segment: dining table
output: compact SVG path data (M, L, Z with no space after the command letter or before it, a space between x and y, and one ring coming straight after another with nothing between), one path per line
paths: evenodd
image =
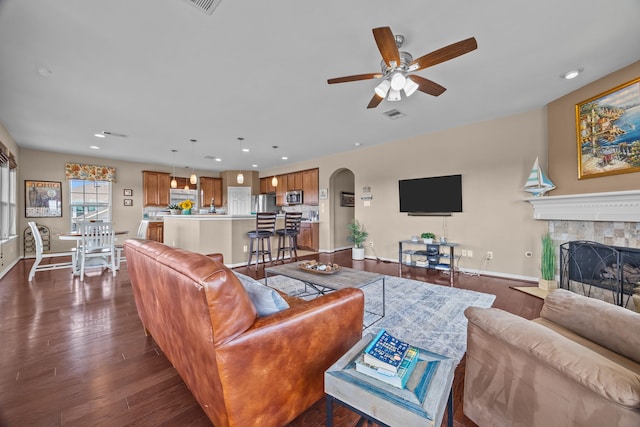
M72 232L58 233L57 235L59 240L68 241L76 241L76 250L78 250L78 247L82 239L82 234L78 231L70 231ZM73 275L76 276L80 275L79 257L75 256L75 264L73 268ZM117 242L117 236L123 236L128 234L130 232L127 230L115 230L114 233L115 239Z

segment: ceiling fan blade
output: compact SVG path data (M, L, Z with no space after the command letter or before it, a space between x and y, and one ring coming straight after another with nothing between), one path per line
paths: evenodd
M371 73L367 74L363 74L347 76L336 78L332 78L327 80L328 84L340 83L347 82L379 78L383 76L381 73Z
M380 27L372 29L376 43L384 61L390 67L399 66L401 62L400 59L400 54L393 34L390 27ZM396 64L392 64L393 61Z
M425 55L411 62L408 67L410 72L420 70L444 62L462 55L474 50L477 49L477 43L475 38L473 37L457 42L432 52Z
M420 76L414 75L410 75L407 77L417 84L420 91L436 97L442 94L447 89L442 86L430 80Z
M382 101L384 98L381 97L376 94L374 94L374 95L367 106L368 109L374 108L378 106Z

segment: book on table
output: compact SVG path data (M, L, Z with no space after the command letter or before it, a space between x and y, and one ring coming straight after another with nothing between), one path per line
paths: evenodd
M362 373L396 387L400 388L404 388L415 369L418 363L419 351L417 348L410 346L398 368L396 373L387 370L379 367L373 366L365 362L364 361L364 352L356 361L356 370Z
M363 355L363 361L367 364L379 368L381 368L394 374L397 374L400 365L404 358L406 353L410 347L408 343L402 341L388 333L385 329L381 329L373 340L365 349Z

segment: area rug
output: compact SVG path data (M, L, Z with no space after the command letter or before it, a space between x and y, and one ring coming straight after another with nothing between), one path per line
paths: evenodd
M376 334L382 327L393 335L413 345L453 359L458 363L464 355L466 347L467 320L463 311L470 306L489 308L495 300L495 295L431 284L419 281L390 276L385 276L385 316L364 330L363 333ZM365 287L365 326L376 320L376 313L382 313L382 285L378 282ZM268 279L268 285L293 296L302 295L309 291L302 282L282 276L273 276ZM306 296L306 300L316 296Z

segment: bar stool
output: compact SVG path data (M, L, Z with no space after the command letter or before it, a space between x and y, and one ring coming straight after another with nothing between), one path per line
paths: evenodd
M268 212L260 212L256 214L256 229L248 232L247 234L250 239L249 258L247 265L248 268L251 264L251 261L254 254L256 255L256 271L258 270L259 258L262 255L262 263L265 263L265 254L268 254L269 262L273 262L271 254L271 237L275 235L276 213ZM267 249L265 249L265 239L267 244ZM256 246L254 251L254 242L256 242Z
M278 250L276 262L279 262L281 253L282 253L282 260L284 263L284 258L287 251L289 251L290 259L293 259L295 253L295 259L297 262L297 237L300 232L300 225L302 214L301 212L287 212L285 215L285 224L283 229L276 230L276 234L278 235Z

